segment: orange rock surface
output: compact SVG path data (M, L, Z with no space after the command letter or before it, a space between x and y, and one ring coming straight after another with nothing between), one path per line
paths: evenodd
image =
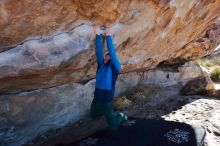
M155 67L160 63L174 63L206 55L211 53L220 41L219 36L219 24L218 20L220 12L220 0L137 0L61 0L16 0L1 0L0 5L0 93L13 92L50 87L71 82L82 82L87 81L95 77L96 68L95 55L94 35L92 31L92 25L97 24L103 24L111 27L118 56L123 66L121 73L151 69Z

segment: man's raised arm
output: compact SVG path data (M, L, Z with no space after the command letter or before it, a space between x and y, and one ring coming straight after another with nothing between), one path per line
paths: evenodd
M107 46L108 50L112 63L117 70L120 71L121 67L121 65L116 54L114 45L111 37L111 33L108 27L106 30L106 36L107 34L106 38Z
M102 41L102 36L100 35L100 31L98 26L94 26L93 29L96 35L96 42L95 40L96 46L96 57L98 65L101 66L104 62L104 53Z

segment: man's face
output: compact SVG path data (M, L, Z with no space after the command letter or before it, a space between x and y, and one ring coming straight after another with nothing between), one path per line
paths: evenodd
M104 59L104 64L105 64L110 60L110 56L108 55L106 55Z

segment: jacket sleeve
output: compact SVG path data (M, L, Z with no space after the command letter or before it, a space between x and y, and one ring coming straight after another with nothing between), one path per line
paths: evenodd
M113 44L111 36L106 36L106 39L108 50L112 63L117 70L118 71L120 71L121 67L121 65L116 54L114 44Z
M99 66L102 66L100 65L104 64L104 53L103 48L102 39L101 35L96 35L96 59Z

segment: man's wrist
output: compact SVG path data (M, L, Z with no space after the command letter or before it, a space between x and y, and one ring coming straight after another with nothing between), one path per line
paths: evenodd
M96 34L97 37L101 37L101 34Z

